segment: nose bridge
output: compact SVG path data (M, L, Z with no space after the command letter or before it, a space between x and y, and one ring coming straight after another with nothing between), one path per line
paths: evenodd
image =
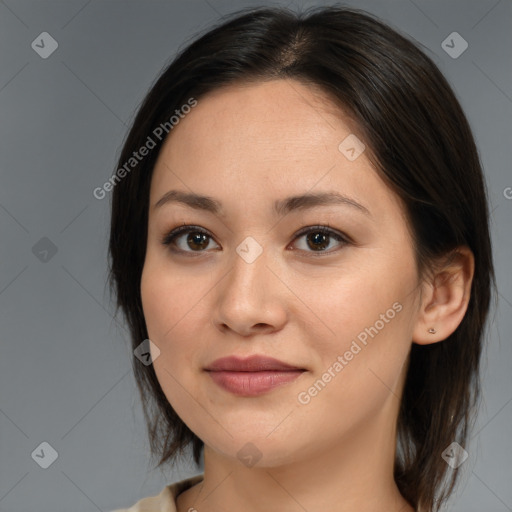
M231 259L231 268L223 281L223 285L218 290L217 308L214 321L218 325L228 325L232 330L247 334L251 328L265 324L277 328L285 318L283 305L277 300L274 288L277 284L276 278L268 267L270 253L259 243L254 238L248 237L236 247Z
M268 279L269 269L267 268L268 258L268 251L255 238L248 236L235 248L235 252L232 256L232 269L228 276L229 289L228 293L231 293L231 288L239 299L243 297L254 300L263 292Z

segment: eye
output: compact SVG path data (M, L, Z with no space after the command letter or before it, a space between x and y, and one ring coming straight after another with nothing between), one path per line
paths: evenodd
M208 248L209 244L212 239L211 235L205 230L197 226L190 226L184 225L177 228L165 235L161 243L166 246L170 246L171 250L175 252L203 252L202 249ZM188 233L185 242L191 248L196 248L192 251L189 251L180 246L179 242L183 235ZM174 249L177 245L178 249Z
M308 252L318 253L313 256L323 256L324 253L330 254L337 251L330 250L330 251L323 250L327 247L329 247L330 243L333 239L343 246L351 243L351 239L347 236L326 226L319 225L317 226L311 226L304 228L296 234L295 240L299 239L305 236L305 247L314 249L311 251L304 249ZM305 250L300 248L299 248L299 250Z
M210 243L213 239L211 235L205 230L197 226L184 225L177 228L165 235L161 242L164 246L169 246L173 252L189 253L200 253L209 247ZM326 251L325 249L331 245L332 238L342 246L351 243L351 239L347 236L326 226L319 225L305 227L295 235L294 241L305 236L305 248L299 248L300 251L318 253L313 256L321 256L324 252L329 254L336 251ZM183 242L183 235L188 234L185 240Z

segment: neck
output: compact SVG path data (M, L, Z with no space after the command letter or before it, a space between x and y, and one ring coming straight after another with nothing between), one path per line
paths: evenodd
M321 510L325 512L367 512L381 510L388 512L414 512L412 508L400 494L393 478L393 468L395 453L395 428L384 415L380 419L365 426L359 425L357 431L347 433L335 446L331 443L320 448L316 443L313 451L309 452L307 447L286 464L246 467L238 460L222 455L205 445L204 458L205 464L204 479L193 491L179 495L179 511L186 511L193 507L199 512L211 512L225 510L243 510L247 512L265 512L269 510L288 512Z

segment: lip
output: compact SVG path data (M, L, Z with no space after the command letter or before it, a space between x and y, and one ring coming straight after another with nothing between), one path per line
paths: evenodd
M216 360L205 369L215 383L225 390L239 396L256 396L270 391L282 385L292 382L306 370L269 357L256 355L248 358L240 358L233 356Z
M247 358L240 358L235 356L231 356L218 359L205 368L208 371L222 371L245 372L274 371L303 370L305 369L291 365L270 357L257 355L254 355Z

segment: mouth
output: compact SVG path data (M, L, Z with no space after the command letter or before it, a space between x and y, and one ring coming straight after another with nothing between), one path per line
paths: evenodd
M243 358L235 356L224 357L216 360L205 368L208 371L222 371L245 372L274 371L305 370L305 369L273 358L261 355L254 355L247 358Z
M216 360L205 369L216 384L224 390L239 396L256 396L270 391L285 384L292 382L307 370L269 357L256 355L244 359L233 356Z
M209 375L216 384L225 390L240 396L256 396L270 391L278 387L293 381L306 371L304 370L289 370L287 371L268 371L246 372L222 371L208 371Z

